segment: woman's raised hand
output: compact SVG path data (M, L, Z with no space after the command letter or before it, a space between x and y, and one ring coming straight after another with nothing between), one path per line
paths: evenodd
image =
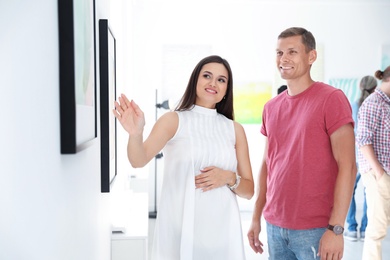
M129 101L127 97L122 93L117 102L116 100L114 104L115 108L113 111L114 116L116 117L126 131L131 135L142 135L145 122L144 114L139 107L133 100Z

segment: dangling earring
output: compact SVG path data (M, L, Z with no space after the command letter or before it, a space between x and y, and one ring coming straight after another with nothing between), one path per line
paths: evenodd
M226 96L224 96L223 99L226 99Z

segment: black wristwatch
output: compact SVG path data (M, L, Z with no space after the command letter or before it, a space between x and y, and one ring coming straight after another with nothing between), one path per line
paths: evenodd
M344 230L344 229L341 225L337 225L337 224L333 226L333 225L328 224L327 228L332 231L337 235L343 234Z

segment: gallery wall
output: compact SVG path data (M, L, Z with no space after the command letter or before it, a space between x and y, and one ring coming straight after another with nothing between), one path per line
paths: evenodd
M105 260L110 259L111 248L110 237L111 233L110 212L111 194L100 193L100 142L98 137L90 147L75 154L62 155L60 151L59 84L59 54L57 1L47 0L25 1L0 1L0 22L4 25L1 29L0 52L0 76L1 80L0 109L0 173L1 179L0 200L0 259L25 260ZM106 0L96 0L96 18L110 18L110 2ZM121 15L116 15L116 23L120 24ZM122 29L118 29L118 39L120 35Z
M0 259L57 260L105 260L110 258L110 194L100 194L100 145L98 140L89 148L74 155L60 155L57 1L43 0L30 1L16 0L12 1L0 1L0 20L1 24L0 57L1 94L0 99L0 172L2 187L0 191ZM212 52L226 57L232 65L235 81L274 81L274 46L277 35L282 29L294 25L307 27L324 47L324 80L335 77L359 77L373 72L380 67L381 45L389 42L387 11L390 6L387 0L301 1L171 1L147 0L121 1L95 0L97 18L112 18L114 30L118 40L118 92L124 92L137 101L145 111L147 123L146 132L150 130L155 116L155 90L159 89L159 100L169 99L173 89L176 96L182 92L194 64L204 52L190 52L188 61L174 66L171 62L170 75L176 75L178 84L163 88L163 46L183 46L207 51L211 45ZM120 172L151 177L154 169L151 164L143 169L132 169L126 161L125 148L127 135L119 130ZM250 146L254 173L257 173L261 142L256 125L245 126Z

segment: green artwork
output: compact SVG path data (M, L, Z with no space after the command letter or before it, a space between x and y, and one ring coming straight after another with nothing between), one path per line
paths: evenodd
M242 124L262 124L262 116L263 108L266 102L271 99L272 95L272 88L271 84L263 82L253 82L249 83L237 84L234 87L234 113L236 121Z

